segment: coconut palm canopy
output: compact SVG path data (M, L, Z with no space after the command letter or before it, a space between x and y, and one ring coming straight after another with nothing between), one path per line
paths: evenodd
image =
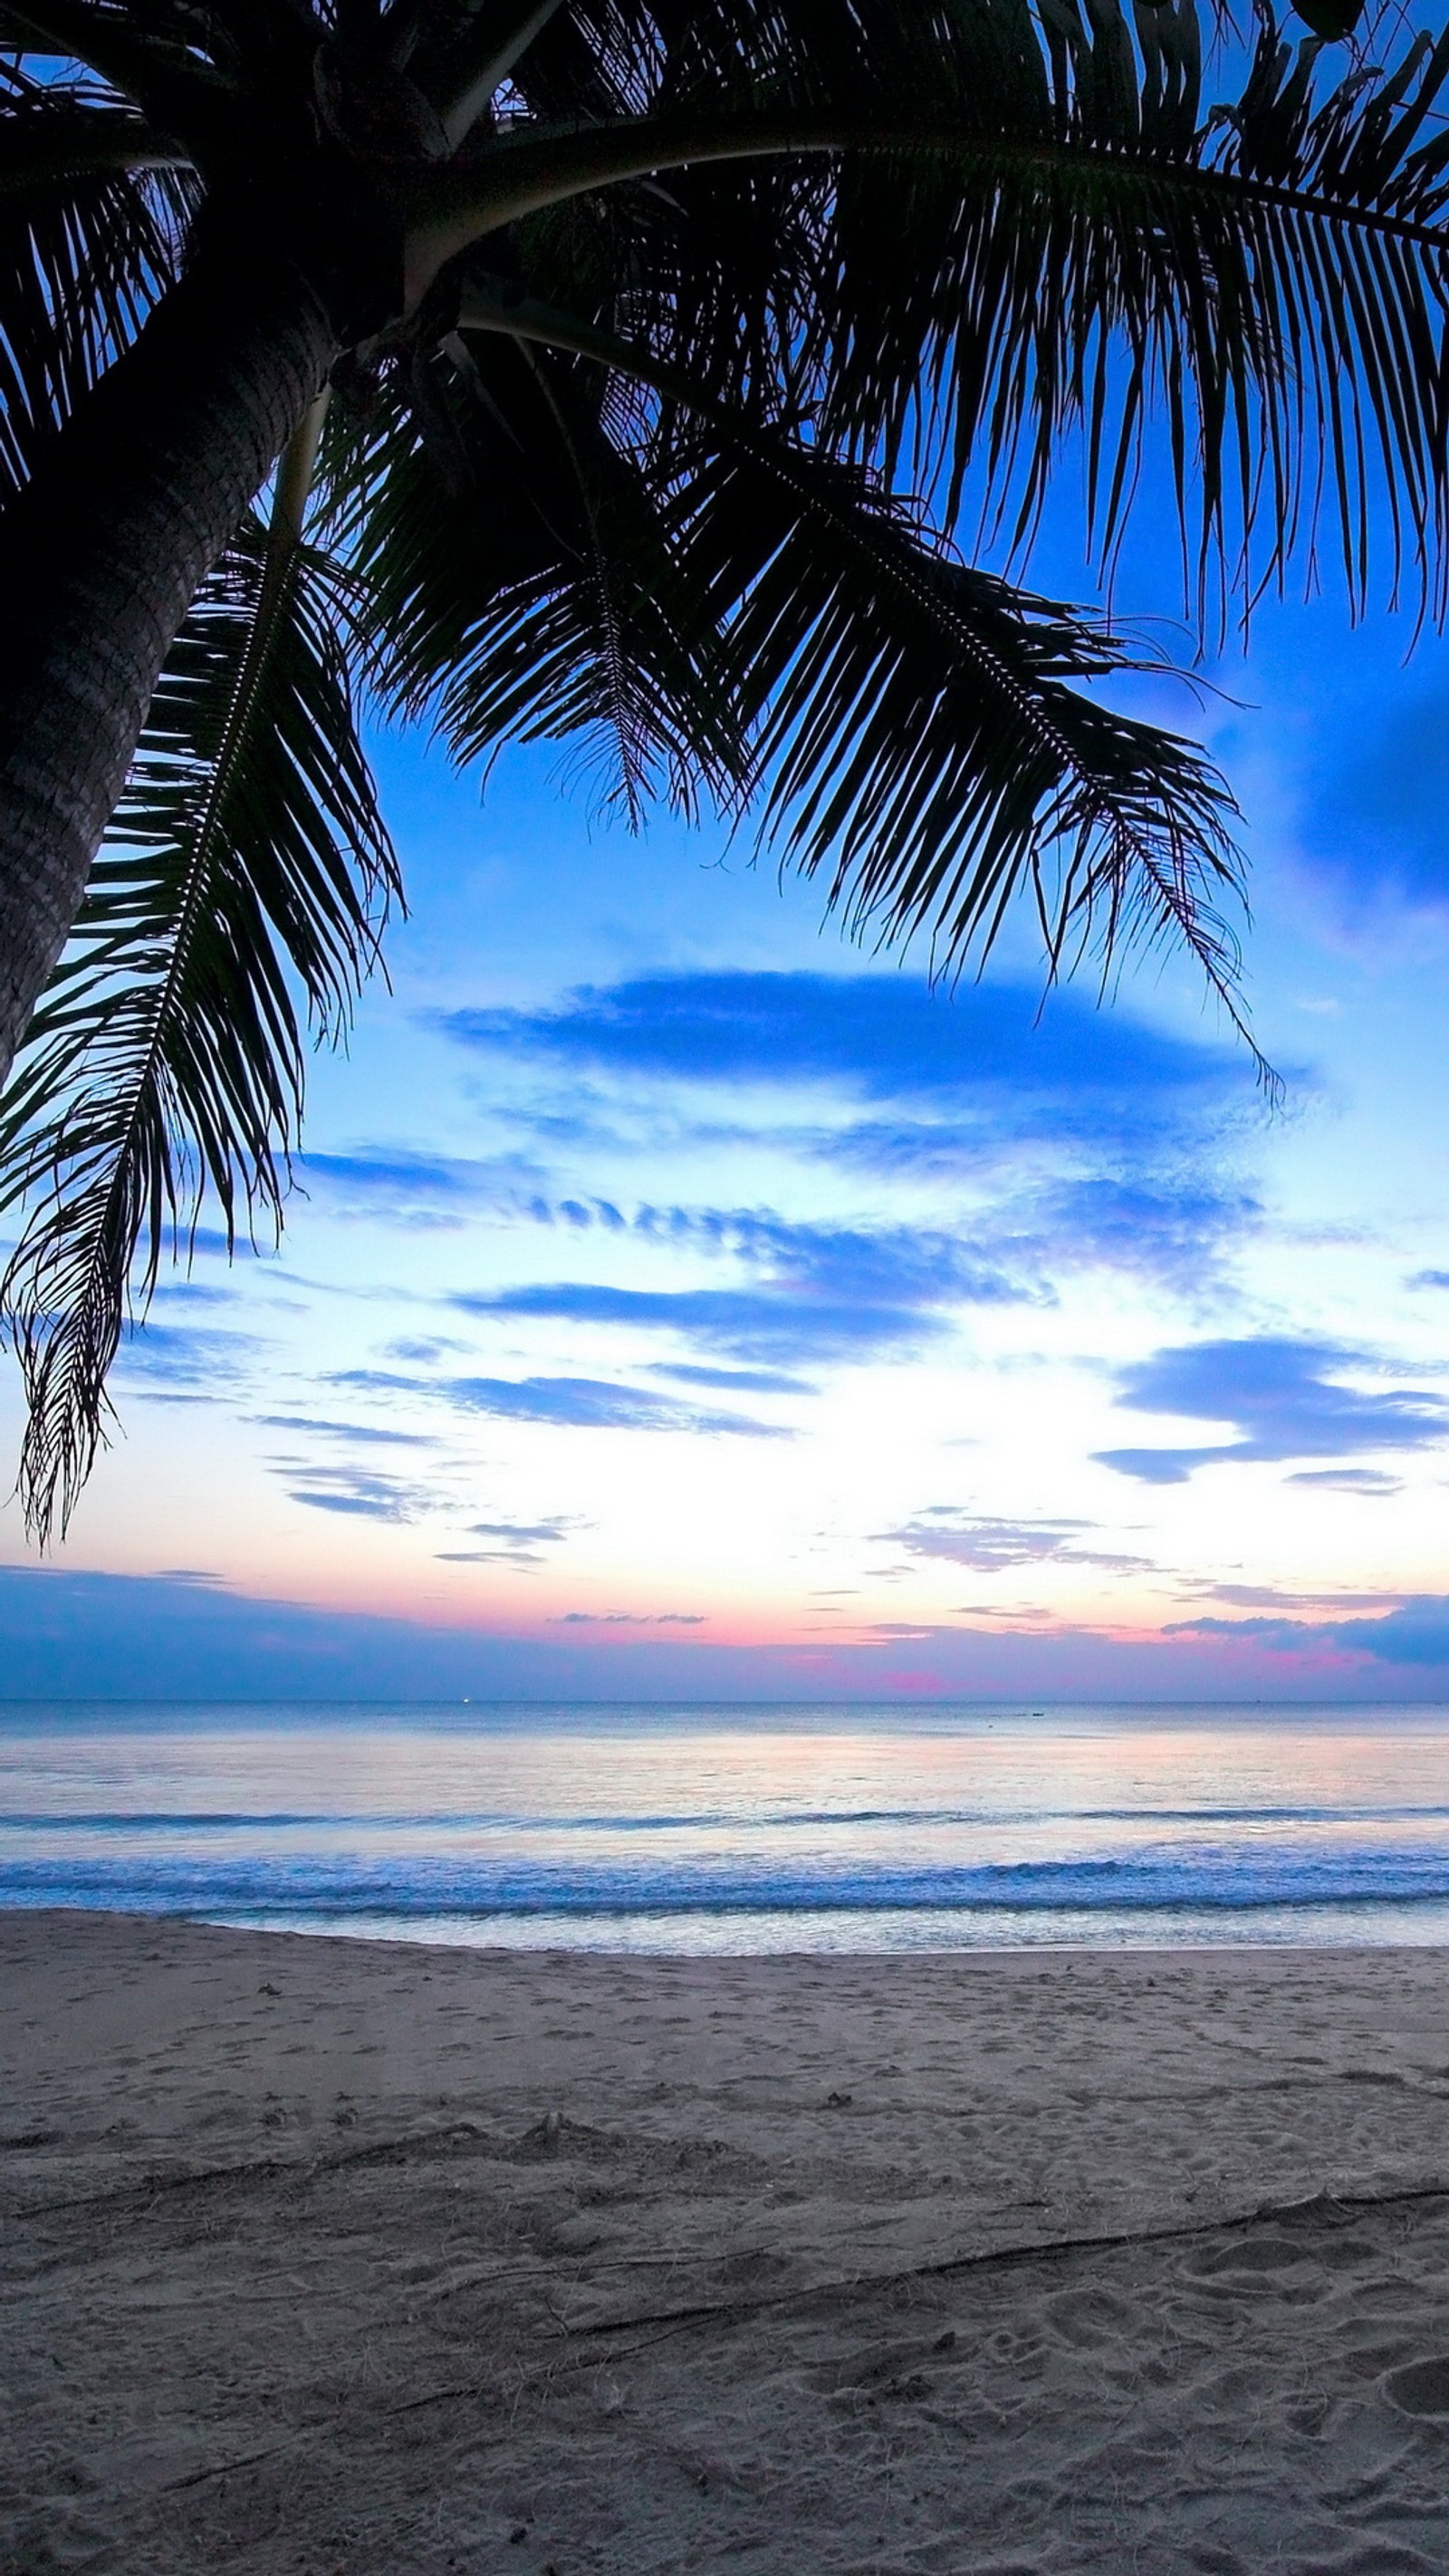
M1035 907L1051 973L1132 935L1184 940L1236 1016L1230 906L1240 887L1231 791L1192 743L1112 707L1106 682L1152 658L1100 618L1033 594L962 550L966 494L1017 571L1057 460L1084 466L1089 542L1109 560L1154 441L1178 501L1187 605L1204 622L1332 547L1358 605L1371 549L1437 613L1445 592L1448 38L1346 56L1327 0L1291 38L1266 15L1212 104L1192 1L899 0L0 0L0 362L6 627L0 648L0 1060L15 1059L3 1124L3 1187L30 1210L4 1293L31 1400L21 1486L42 1537L89 1471L120 1332L209 1189L232 1231L277 1221L301 1105L305 1039L341 1027L401 883L357 729L361 709L431 724L458 762L481 762L507 738L561 740L632 819L655 797L734 813L875 935L927 934L939 970L981 959L1018 895Z

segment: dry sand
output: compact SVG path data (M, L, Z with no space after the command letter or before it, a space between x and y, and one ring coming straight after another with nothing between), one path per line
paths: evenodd
M6 2302L0 2357L0 2570L346 2576L645 2576L660 2571L1055 2573L1059 2571L1337 2571L1343 2576L1449 2569L1449 1955L1423 1951L680 1961L446 1951L248 1934L119 1916L0 1914L0 2135Z

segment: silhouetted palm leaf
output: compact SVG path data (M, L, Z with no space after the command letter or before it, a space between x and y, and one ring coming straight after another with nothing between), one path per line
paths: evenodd
M748 760L720 631L679 553L679 503L634 447L608 378L527 342L480 337L464 347L456 339L432 369L425 402L410 374L407 405L385 401L366 464L345 478L336 526L368 601L371 666L380 693L401 715L433 717L460 763L488 756L504 739L570 739L603 786L603 799L637 823L656 792L691 812L699 789L727 804L743 786Z
M99 105L92 87L70 83L39 84L15 64L0 67L0 497L29 477L38 447L71 413L136 333L154 300L174 274L192 183L181 173L95 167L136 144L140 122L119 103Z
M647 554L632 527L629 561L667 573L673 618L645 622L633 638L653 742L690 743L726 705L730 756L709 778L718 799L737 804L757 786L761 835L808 873L827 872L830 900L886 941L926 929L941 972L988 955L1013 894L1030 886L1053 973L1094 943L1104 959L1124 930L1184 939L1237 1023L1235 947L1219 907L1240 892L1227 789L1192 746L1155 726L1121 717L1074 685L1144 665L1142 652L1103 624L960 564L869 476L715 400L620 341L533 302L479 293L463 314L492 401L482 421L485 451L501 436L512 353L572 351L595 360L591 415L619 399L629 375L675 415L662 436L654 413L638 414L633 508L652 502L658 534ZM528 560L493 561L494 614L464 630L459 604L482 589L463 549L481 514L418 494L405 524L395 509L404 480L393 466L357 534L393 689L415 707L434 702L457 758L470 759L513 734L566 736L596 725L613 655L571 625L564 687L553 636L580 584L543 502L506 540ZM516 441L538 474L540 446L516 417ZM571 403L586 405L574 369L560 369ZM688 647L692 638L710 640L707 663Z
M1183 941L1245 1036L1235 995L1238 953L1219 906L1242 892L1231 828L1238 812L1222 780L1192 744L1085 694L1080 684L1162 664L1103 622L950 559L849 469L821 459L773 470L770 457L743 448L710 461L695 480L693 539L737 601L729 636L754 721L763 836L808 873L828 872L830 902L885 944L926 930L938 972L986 962L1014 896L1029 889L1053 976L1094 949L1104 963L1127 935Z
M348 595L324 561L296 548L279 555L257 523L242 534L206 586L163 677L136 765L68 952L34 1021L29 1049L6 1101L0 1151L5 1203L38 1193L0 1293L25 1374L30 1410L20 1476L28 1515L43 1538L58 1510L63 1525L103 1434L106 1375L126 1322L128 1289L143 1312L166 1244L193 1227L206 1192L215 1194L227 1234L275 1223L302 1104L305 1043L298 1002L318 1033L338 1033L375 954L386 901L398 891L394 860L355 731L346 653Z

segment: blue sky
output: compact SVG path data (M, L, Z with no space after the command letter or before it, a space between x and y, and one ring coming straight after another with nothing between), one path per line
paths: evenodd
M640 841L594 823L542 751L504 758L485 798L415 741L378 746L413 905L345 1056L319 1059L283 1255L228 1266L206 1233L117 1369L121 1430L53 1561L39 1567L9 1506L0 1587L5 1692L719 1697L920 1694L1258 1698L1439 1696L1449 1689L1449 651L1431 638L1406 665L1409 616L1349 627L1333 598L1263 610L1250 652L1215 673L1228 694L1173 712L1205 727L1244 804L1255 918L1246 943L1255 1031L1287 1083L1276 1114L1184 961L1160 957L1125 973L1104 1004L1085 982L1048 997L1026 923L1013 924L984 985L931 993L922 956L872 956L821 927L819 894L665 818ZM1123 605L1171 608L1150 558L1122 572Z

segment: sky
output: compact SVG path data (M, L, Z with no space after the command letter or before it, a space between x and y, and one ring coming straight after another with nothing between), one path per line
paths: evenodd
M591 815L587 791L548 747L509 753L481 789L415 736L375 746L412 904L344 1055L318 1058L282 1254L229 1265L214 1234L164 1284L113 1380L121 1423L62 1546L38 1561L11 1502L0 1522L0 1696L1217 1699L1449 1697L1449 646L1378 610L1355 631L1333 593L1264 607L1202 707L1154 683L1154 710L1204 734L1240 797L1253 892L1246 981L1256 1036L1285 1082L1279 1109L1182 959L1141 960L1102 1001L1090 978L1047 995L1028 924L1012 924L983 983L931 990L924 953L872 954L823 921L819 890L750 865L748 844L657 816L641 839ZM1146 545L1120 577L1119 605L1170 609L1172 581ZM0 1436L14 1455L21 1409L10 1370Z

